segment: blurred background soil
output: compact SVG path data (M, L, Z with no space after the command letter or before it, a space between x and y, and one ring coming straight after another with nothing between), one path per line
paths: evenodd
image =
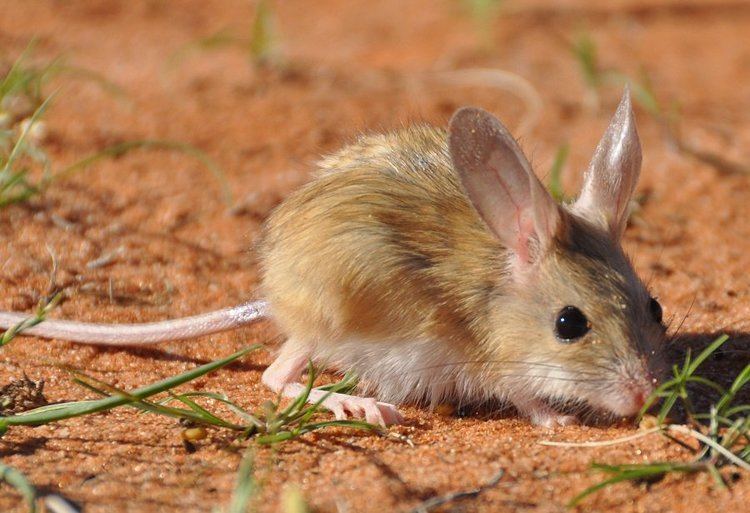
M154 138L183 141L202 149L225 170L236 206L228 210L216 179L194 158L170 151L138 151L100 162L25 203L0 209L0 309L29 312L47 290L52 252L59 262L57 282L68 287L70 297L52 316L100 322L134 322L178 317L234 304L256 296L257 268L252 250L264 217L286 194L307 180L317 158L365 132L386 130L419 120L444 125L456 107L469 104L488 108L515 130L540 176L546 177L558 147L571 144L563 181L567 192L574 195L586 164L621 94L620 84L601 87L598 110L570 48L584 33L595 43L601 66L638 78L648 76L663 106L679 105L682 139L736 162L750 163L750 3L725 1L621 0L608 2L507 0L495 16L473 16L467 2L444 0L282 0L272 4L277 26L272 63L257 67L239 44L199 51L195 43L220 31L247 39L256 4L238 0L4 2L0 22L0 55L11 61L36 37L35 60L59 57L97 73L124 90L116 96L95 82L62 77L54 81L59 90L47 116L46 150L54 161L65 164L120 141ZM322 512L408 511L431 496L477 487L504 468L501 483L479 496L450 504L443 511L565 511L566 501L602 476L587 471L591 461L618 463L688 458L687 451L656 436L607 449L569 449L538 446L541 439L590 440L632 434L632 425L567 427L550 432L513 417L483 413L460 418L406 406L407 425L392 429L413 439L414 447L389 439L338 430L324 431L278 447L256 450L256 476L260 483L258 511L277 511L283 487L297 485L313 509ZM636 109L645 157L639 190L645 200L625 238L625 247L665 309L678 345L704 345L722 331L734 333L728 365L747 361L750 302L750 176L723 171L671 148L661 124L642 105ZM191 453L185 450L176 421L123 409L37 428L13 428L0 439L1 460L25 473L42 491L60 493L92 512L209 511L228 503L240 457L225 433L214 432ZM0 350L0 385L25 374L44 383L50 402L91 398L59 365L75 366L118 387L131 388L182 372L253 342L272 342L278 334L269 322L233 332L151 348L111 350L22 337ZM717 489L710 475L672 476L651 485L621 484L587 499L579 511L745 511L750 503L750 479L743 474L730 490ZM271 354L263 350L190 386L224 393L250 409L273 397L259 382ZM537 117L519 92L487 83L449 84L440 73L477 68L504 70L527 80L542 103ZM0 511L24 511L17 494L0 484Z

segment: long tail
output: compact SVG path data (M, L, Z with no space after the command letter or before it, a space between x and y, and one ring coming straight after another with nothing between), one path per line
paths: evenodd
M187 339L237 328L267 316L267 302L258 300L203 314L166 321L135 324L104 324L59 320L46 320L37 326L24 330L22 334L44 338L57 339L87 344L120 346L153 344L160 342ZM8 329L29 317L25 314L12 312L0 312L0 328Z

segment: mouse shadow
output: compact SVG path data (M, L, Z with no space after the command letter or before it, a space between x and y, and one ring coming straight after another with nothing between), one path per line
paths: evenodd
M100 346L91 346L101 353L111 353L126 352L134 356L152 361L189 363L197 365L206 365L216 360L214 359L200 358L157 348L153 346L135 346L120 346L116 347ZM233 362L226 366L226 369L233 372L262 371L266 369L267 365L250 362L243 358ZM259 351L268 349L260 348Z
M688 359L695 361L698 356L715 341L722 337L726 336L727 340L711 353L696 369L693 375L708 379L716 383L725 389L729 388L737 377L750 365L750 332L728 330L709 332L690 332L678 335L671 340L666 355L670 369L676 368L681 369ZM690 398L694 405L696 411L708 411L718 398L718 393L705 386L696 385L691 388L695 391ZM734 397L733 404L750 404L750 386L742 386ZM669 379L675 376L671 369L663 379Z

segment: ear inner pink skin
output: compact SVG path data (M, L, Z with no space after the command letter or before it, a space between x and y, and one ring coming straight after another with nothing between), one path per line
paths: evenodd
M501 242L514 253L515 259L521 270L534 263L539 255L533 254L532 249L541 252L548 245L554 236L560 217L559 208L535 175L517 143L505 127L488 112L474 108L463 108L455 114L450 123L449 146L454 165L475 208Z
M632 108L629 89L626 88L616 111L606 131L598 145L584 178L584 184L579 198L572 206L573 212L609 230L615 240L619 240L626 226L630 201L639 177L641 165L641 147Z

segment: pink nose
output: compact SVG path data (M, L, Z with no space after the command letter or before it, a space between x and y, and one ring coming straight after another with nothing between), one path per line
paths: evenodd
M629 384L629 388L634 406L639 410L645 405L647 400L651 394L653 390L653 386L647 385L641 382L637 382L633 379Z
M640 410L646 403L646 401L650 394L648 391L642 389L638 389L634 391L634 401Z

